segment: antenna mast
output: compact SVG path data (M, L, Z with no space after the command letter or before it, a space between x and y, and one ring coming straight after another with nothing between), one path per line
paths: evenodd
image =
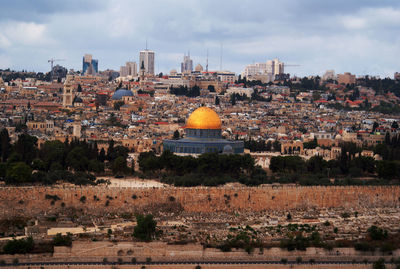
M206 61L206 73L208 73L208 50L207 48L207 52L206 56L207 54Z

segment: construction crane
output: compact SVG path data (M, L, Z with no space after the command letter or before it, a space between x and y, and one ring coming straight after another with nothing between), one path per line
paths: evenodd
M298 67L302 65L297 64L283 64L283 68L288 67Z
M291 67L298 67L302 65L297 64L284 64L284 67L288 66Z
M50 63L51 63L51 81L53 81L53 72L54 62L59 61L65 61L65 59L56 59L52 58L47 61Z

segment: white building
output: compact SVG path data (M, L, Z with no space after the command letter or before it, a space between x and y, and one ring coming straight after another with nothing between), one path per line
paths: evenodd
M257 66L254 64L249 64L251 65L247 65L241 75L243 76L241 77L248 77L253 76L257 74L258 74L259 70Z
M335 71L333 70L327 70L323 76L322 79L323 81L330 80L336 80L336 78Z
M142 50L144 51L140 51L140 55L139 60L140 58L139 65L139 69L141 69L143 64L143 66L145 71L144 73L147 75L154 75L155 73L155 69L154 65L155 59L155 55L154 51L146 50Z
M233 94L245 95L250 98L254 91L254 89L253 88L249 88L233 87L229 87L226 91L226 95L231 96L229 95Z
M279 75L284 73L284 63L279 61L278 59L273 59L275 60L270 61L270 63L273 67L272 72L274 75Z
M218 71L217 74L216 74L219 80L219 81L227 83L233 83L237 80L236 75L234 72L226 71Z
M242 73L242 77L246 77L247 78L252 76L263 75L271 75L275 76L277 75L284 74L284 63L279 61L279 59L275 59L273 60L268 60L267 62L263 63L257 63L251 64L246 66L245 70Z

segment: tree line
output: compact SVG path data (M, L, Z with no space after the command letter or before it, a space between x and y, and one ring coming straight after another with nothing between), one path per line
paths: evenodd
M180 96L195 97L200 96L200 88L196 85L188 89L188 87L187 86L183 86L175 87L171 86L170 91L170 93L176 95Z
M20 71L15 71L8 69L4 69L6 70L0 70L0 76L3 78L4 82L9 82L13 80L19 79L24 80L27 78L34 78L38 80L47 81L51 81L51 72L44 73L40 72L36 73L37 72L28 72L24 70Z
M266 172L254 164L254 159L248 154L240 155L236 154L232 155L227 155L212 153L203 154L196 158L191 156L179 156L174 154L169 151L164 151L161 156L157 156L152 152L141 153L138 160L140 169L145 176L156 177L160 178L163 182L177 186L196 186L200 185L209 186L215 186L231 182L239 182L248 185L258 185L263 183L266 177Z
M250 139L248 140L244 140L244 148L248 149L252 152L273 151L271 150L275 151L280 152L281 148L281 143L277 140L276 140L273 142L272 143L269 139L267 142L264 140L254 140Z
M110 171L113 175L119 175L133 173L132 169L128 168L127 161L129 149L123 146L115 146L113 140L108 141L108 148L107 153L103 148L99 151L97 143L93 142L82 141L75 139L69 141L68 137L64 142L56 140L52 141L46 141L39 149L37 138L28 134L20 134L16 142L12 144L7 130L3 129L0 133L0 177L7 184L17 184L32 183L53 184L59 180L70 182L76 184L95 184L95 175L104 174L106 170Z
M372 108L371 107L370 102L369 104L368 99L367 99L358 107L351 107L347 104L343 105L339 103L335 103L331 104L331 103L327 105L329 108L333 108L337 110L352 111L369 111L381 113L386 114L399 114L400 112L400 107L396 104L388 103L390 102L381 101L379 105Z
M337 177L342 178L355 178L364 176L373 177L385 180L380 183L400 183L400 153L397 148L383 144L377 145L374 149L374 154L380 154L384 160L376 160L372 157L360 156L362 149L357 147L354 143L345 143L341 145L342 152L338 159L326 161L320 156L314 156L307 160L305 160L298 156L280 156L272 157L270 163L270 169L278 178L277 180L283 183L290 183L299 182L304 185L311 185L320 184L327 185L331 184L329 178ZM349 184L361 183L354 180L350 180ZM369 183L375 183L373 180Z

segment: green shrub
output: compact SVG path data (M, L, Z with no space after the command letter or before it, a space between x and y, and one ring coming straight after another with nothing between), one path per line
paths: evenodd
M357 242L354 246L355 250L362 251L375 251L375 247L372 245L365 241L360 241L362 242Z
M71 247L72 245L72 235L69 233L68 232L65 236L60 233L57 233L55 237L53 239L53 245L56 246L64 246Z
M380 250L381 252L386 253L390 253L396 249L396 248L393 244L389 243L385 243L381 245Z
M345 212L341 214L341 217L345 219L349 218L350 216L351 215L347 212Z
M384 269L386 268L385 264L385 260L382 258L379 259L373 263L373 269Z
M149 214L145 216L138 214L137 216L136 214L137 224L134 228L133 236L138 239L145 241L151 241L155 235L157 222L153 219L153 216Z
M3 250L5 254L23 254L30 253L34 248L34 242L32 238L33 237L29 237L25 239L18 239L20 240L14 239L13 240L7 242L4 247Z
M388 236L388 235L387 231L382 229L374 225L367 229L368 234L372 240L382 240L387 238Z
M56 195L52 195L46 194L45 197L45 199L47 199L55 201L62 200Z

